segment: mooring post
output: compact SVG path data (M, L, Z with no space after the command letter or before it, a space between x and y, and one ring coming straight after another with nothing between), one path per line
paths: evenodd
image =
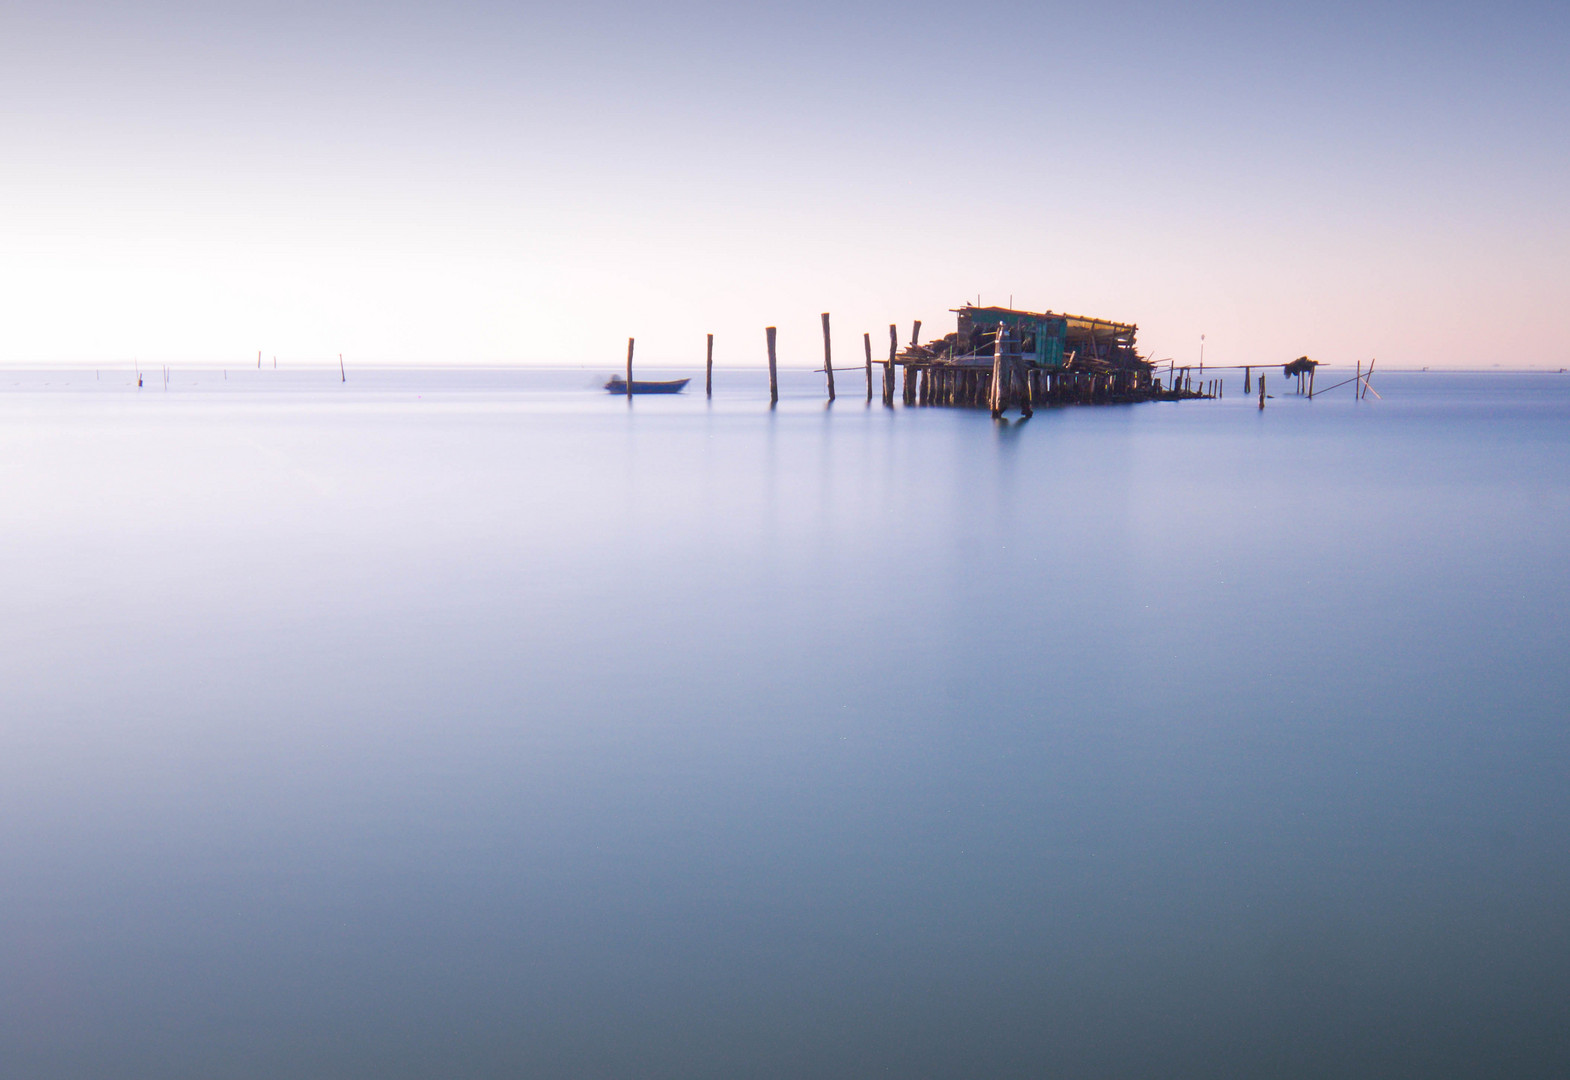
M1002 391L1002 382L1004 355L1004 324L1000 321L996 332L990 394L991 415L995 419L1001 418L1004 406Z
M1371 359L1367 373L1364 378L1363 383L1364 388L1363 392L1365 399L1370 386L1369 385L1376 360Z
M1361 360L1357 362L1356 374L1353 381L1354 389L1355 399L1361 399L1361 383L1362 375Z
M1259 396L1258 405L1259 409L1263 410L1265 406L1266 394L1266 379L1263 373L1259 382L1259 388L1258 392Z
M1314 395L1314 381L1317 368L1310 368L1309 381L1308 396L1311 400Z
M1021 407L1022 415L1027 418L1033 416L1033 395L1032 374L1022 357L1015 360L1023 382Z
M629 402L633 393L633 370L634 338L629 337L626 364L626 373L625 377L626 389L626 396Z
M883 403L892 408L895 385L895 362L898 348L897 325L891 324L889 328L890 338L890 345L889 356L884 373L883 392Z
M1251 369L1246 366L1245 369L1245 384L1244 388L1245 394L1252 392L1251 375Z
M870 341L870 332L864 334L866 389L866 399L869 404L873 398L872 379L872 357Z
M343 355L339 354L340 361L341 381L342 382L346 383L346 374L344 367Z
M831 352L830 327L830 313L824 312L821 316L824 346L824 360L827 385L828 400L832 402L835 398L836 394Z
M776 337L776 328L771 326L766 328L771 409L777 402L778 397L777 386Z
M712 398L712 368L714 335L711 333L707 335L706 368L706 397Z

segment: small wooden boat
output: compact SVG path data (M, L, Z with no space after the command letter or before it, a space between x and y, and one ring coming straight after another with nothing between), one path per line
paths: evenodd
M675 380L657 381L633 380L631 390L632 394L673 394L681 392L691 379L685 378ZM614 376L605 384L605 388L610 394L625 395L629 392L627 384L622 377Z

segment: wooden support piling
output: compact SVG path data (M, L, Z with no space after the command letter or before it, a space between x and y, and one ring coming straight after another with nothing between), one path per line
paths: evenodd
M342 382L346 383L346 373L344 367L343 355L339 354L340 363L341 381Z
M1249 367L1245 366L1245 383L1244 390L1245 394L1252 392L1251 377L1251 371Z
M872 382L872 357L870 341L870 333L864 333L866 388L866 399L869 404L872 400L873 395Z
M1005 329L1003 323L999 322L995 341L990 392L991 415L995 419L1000 418L1004 408L1002 384L1004 356L1004 343Z
M913 329L911 343L912 348L916 347L919 343L919 332L922 324L920 320L915 320L913 324Z
M776 327L766 327L766 332L771 409L778 401L777 379L776 336Z
M895 364L898 348L898 334L896 325L891 324L889 328L890 341L889 356L884 372L883 389L883 402L885 406L892 407L895 387Z
M1266 376L1262 373L1259 383L1258 397L1258 406L1260 410L1264 410L1266 398Z
M1371 359L1367 373L1364 377L1363 382L1363 393L1365 398L1370 389L1370 381L1376 360Z
M835 385L831 351L830 328L830 313L824 312L821 316L824 346L824 360L827 385L828 400L832 402L835 398Z
M1362 371L1361 360L1357 361L1356 373L1353 381L1354 389L1355 399L1360 399L1362 395L1361 389L1362 377Z
M710 332L707 336L706 367L706 398L712 398L712 382L713 348L714 335Z
M633 393L633 372L634 338L629 337L626 361L626 372L625 376L626 390L626 396L630 404Z

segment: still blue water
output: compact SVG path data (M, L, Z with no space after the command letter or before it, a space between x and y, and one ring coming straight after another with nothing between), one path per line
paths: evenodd
M825 409L817 376L792 372L772 414L758 372L719 372L715 398L611 399L587 372L320 371L153 372L139 394L127 372L0 372L0 1071L14 1077L861 1077L1564 1076L1570 1059L1570 376L1393 374L1375 379L1384 401L1278 396L1261 414L1230 372L1225 401L1040 411L1031 422L996 425L983 412L868 407L853 370L847 396Z

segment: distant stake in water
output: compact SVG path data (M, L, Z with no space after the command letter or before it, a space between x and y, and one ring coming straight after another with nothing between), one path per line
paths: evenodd
M346 374L343 359L343 355L339 353L340 364L341 382L346 383Z
M831 351L830 328L830 313L824 312L821 316L824 345L825 367L828 400L832 402L836 395Z
M1263 372L1259 381L1259 395L1258 406L1260 410L1264 410L1266 397L1266 377Z
M895 364L898 348L898 333L896 324L891 324L889 328L890 340L889 358L885 367L883 383L883 404L888 407L892 407L895 382Z
M706 370L706 398L712 398L712 378L713 346L714 336L711 332L707 337Z
M872 384L872 357L870 341L870 333L864 333L866 385L866 399L869 405L873 398Z
M629 337L628 342L626 365L626 396L630 404L633 392L633 370L634 338Z
M776 327L766 327L766 334L771 410L777 403L778 398L777 385L776 329Z

